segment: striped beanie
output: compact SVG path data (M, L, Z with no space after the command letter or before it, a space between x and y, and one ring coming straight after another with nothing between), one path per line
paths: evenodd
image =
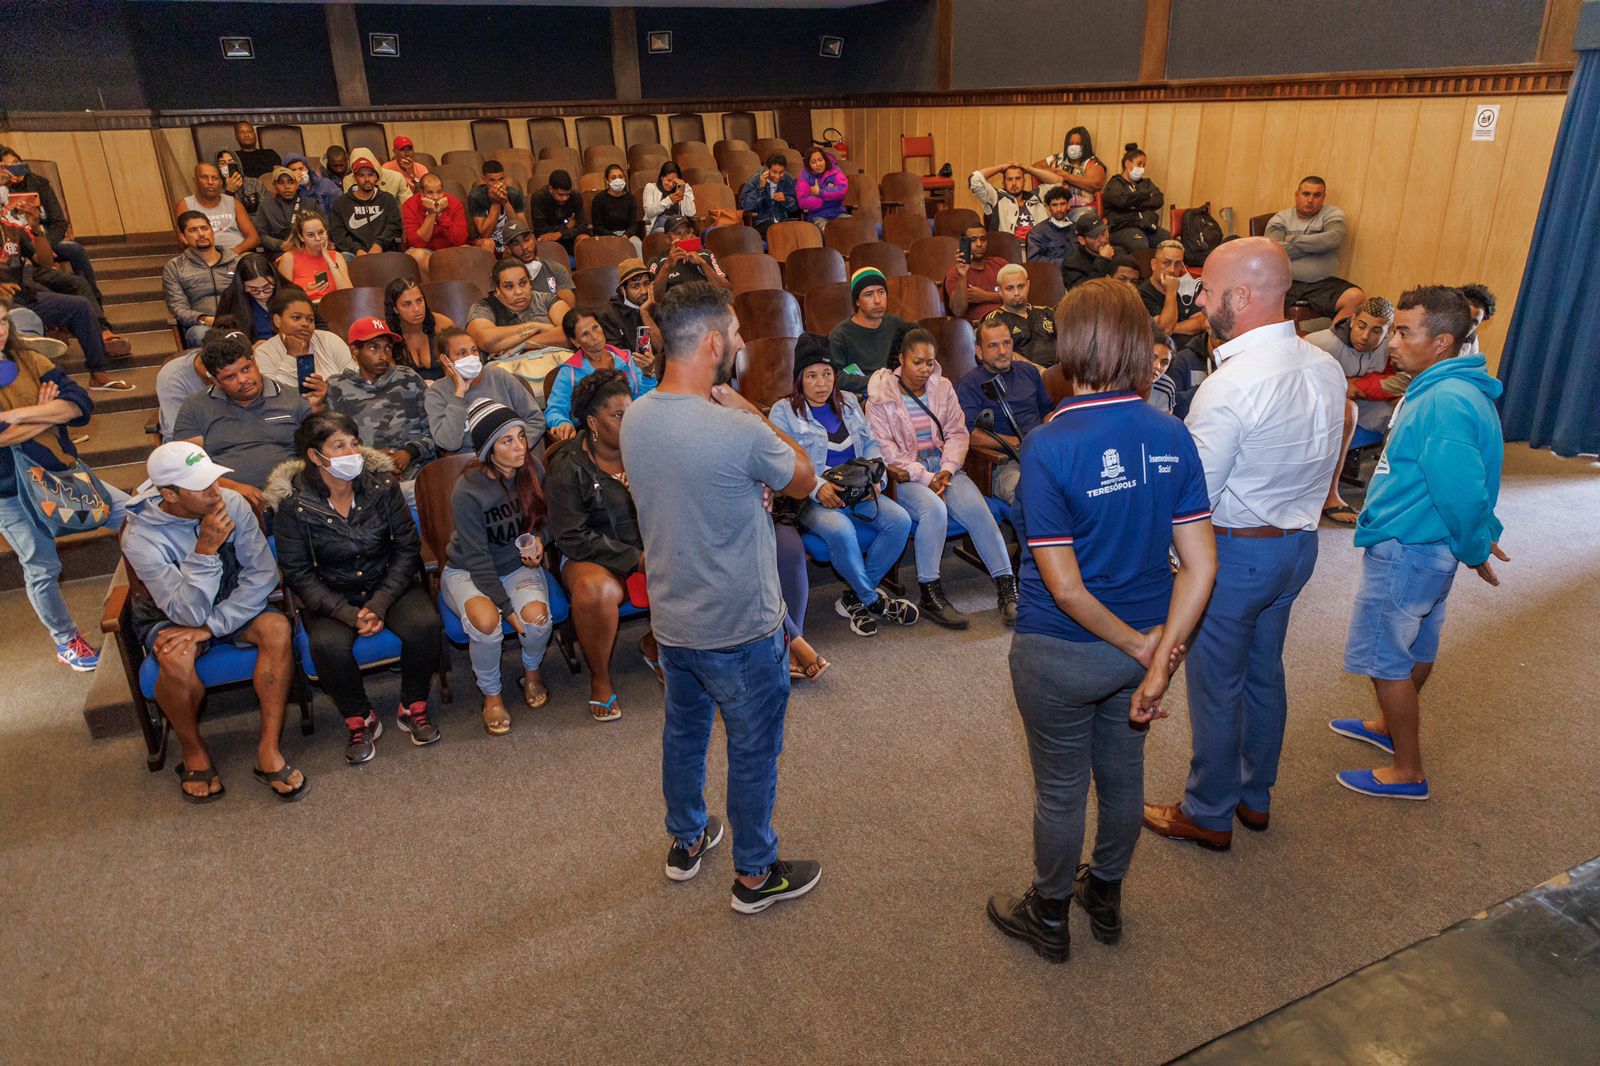
M526 423L511 409L489 397L480 397L472 402L468 411L466 423L467 436L473 452L480 461L487 462L494 443L510 429L521 427L526 431Z
M875 286L887 288L886 278L882 271L874 267L865 267L854 272L850 279L850 292L853 305L858 300L861 292L870 287Z

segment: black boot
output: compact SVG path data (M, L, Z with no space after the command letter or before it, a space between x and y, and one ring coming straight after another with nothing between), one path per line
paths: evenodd
M994 579L997 591L997 600L1003 622L1006 627L1014 627L1017 619L1018 603L1018 578L1014 574L999 576Z
M1052 963L1063 963L1069 958L1070 942L1067 915L1070 899L1046 900L1031 886L1021 899L1004 895L992 896L988 903L987 912L991 922L1005 934L1028 942L1040 956Z
M1073 897L1090 918L1092 934L1098 942L1109 945L1118 943L1122 932L1122 922L1120 914L1120 897L1121 881L1104 881L1090 871L1088 863L1079 866L1075 882Z
M968 621L946 598L939 579L931 582L919 583L920 593L920 613L942 627L959 630L968 628Z

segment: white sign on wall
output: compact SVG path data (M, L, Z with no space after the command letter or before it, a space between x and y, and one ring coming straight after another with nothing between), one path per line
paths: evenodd
M1491 142L1495 140L1500 105L1494 104L1487 104L1477 106L1471 139L1475 141Z

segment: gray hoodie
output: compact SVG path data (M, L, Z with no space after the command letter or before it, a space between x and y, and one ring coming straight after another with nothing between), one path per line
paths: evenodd
M156 608L167 621L185 627L205 626L218 638L238 632L266 609L269 596L279 581L278 567L252 510L243 497L229 489L221 489L227 513L236 527L223 549L212 556L194 552L199 521L176 517L162 509L160 491L149 487L129 503L122 543L124 555L152 596ZM228 548L237 563L236 575L227 574ZM228 576L235 578L232 589L224 589Z
M215 314L220 296L230 288L239 258L232 250L223 250L216 264L207 264L193 248L188 248L164 265L162 275L164 300L181 327L186 330L198 324L201 317Z
M487 397L513 410L526 424L526 432L530 445L538 441L545 429L545 417L528 386L509 370L490 364L485 366L464 397L455 396L455 383L447 376L430 383L422 399L429 430L439 452L447 453L467 450L466 418L469 405L476 399Z

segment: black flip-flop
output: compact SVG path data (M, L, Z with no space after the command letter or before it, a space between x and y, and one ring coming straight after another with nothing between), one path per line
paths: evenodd
M283 802L294 802L302 798L309 790L310 778L303 776L301 785L288 792L281 791L273 787L274 783L286 784L295 771L293 767L286 763L279 771L268 773L257 768L252 769L254 776L265 784L276 798Z
M174 769L180 779L180 795L188 802L198 804L210 803L221 798L225 793L225 788L214 766L198 770L188 770L180 759ZM217 785L217 791L201 796L197 796L182 788L183 784L203 781L209 786L213 779Z
M1358 515L1356 511L1347 505L1325 508L1321 512L1323 518L1337 525L1351 527L1358 525Z

